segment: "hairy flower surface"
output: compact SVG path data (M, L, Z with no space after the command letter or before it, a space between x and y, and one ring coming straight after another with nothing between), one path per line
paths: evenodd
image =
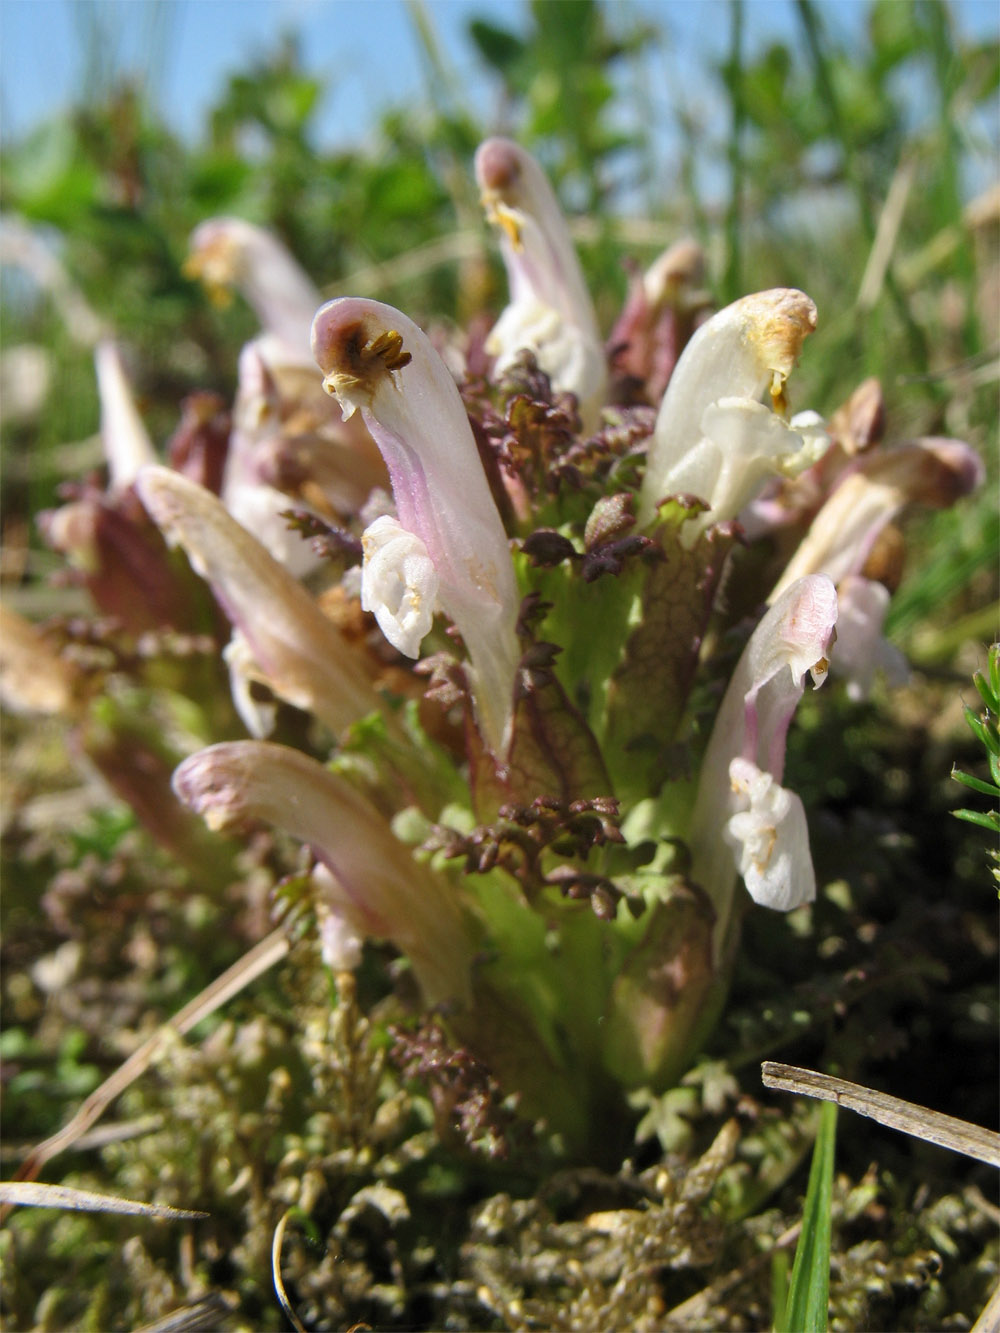
M313 328L313 349L328 391L338 398L346 417L359 409L388 466L400 526L411 539L382 542L383 527L366 538L366 564L377 566L365 573L366 598L393 642L410 655L415 655L421 610L434 596L431 568L436 576L436 597L464 640L471 662L478 713L490 745L499 753L508 742L515 671L520 654L515 629L519 601L507 539L485 476L466 412L452 377L422 331L401 312L375 301L345 298L329 302L317 313Z

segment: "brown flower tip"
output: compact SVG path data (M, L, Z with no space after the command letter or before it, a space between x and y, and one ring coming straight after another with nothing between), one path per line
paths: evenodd
M324 375L323 385L326 392L339 398L343 405L356 406L359 399L371 401L385 375L391 375L407 366L412 360L411 353L403 349L403 335L392 329L383 330L372 336L364 321L341 326L335 320L317 321L314 331L313 353Z
M784 385L798 359L804 339L816 329L817 311L814 302L798 289L774 289L747 296L735 304L743 322L746 340L753 346L763 365L772 372L770 391L775 410L781 412L785 411Z
M482 191L505 197L516 185L521 175L521 161L517 145L503 138L493 137L482 143L475 156L475 170L477 181Z

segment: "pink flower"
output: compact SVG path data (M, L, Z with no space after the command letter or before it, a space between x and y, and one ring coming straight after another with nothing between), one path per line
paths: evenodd
M342 778L296 750L259 740L217 744L192 755L177 768L172 784L179 799L216 831L260 819L309 845L324 869L319 879L325 915L333 917L324 927L329 958L339 967L356 964L360 938L388 939L408 956L429 1005L450 1001L466 1006L470 997L470 971L476 936L448 885L413 857L373 805Z
M309 348L308 335L312 315L321 299L318 290L278 238L268 231L236 217L217 217L202 222L192 234L185 270L189 276L200 278L216 301L222 303L228 301L230 288L236 286L255 311L261 324L269 360L297 360L308 365Z
M339 738L356 721L381 707L380 699L362 671L356 655L299 582L229 514L218 499L199 485L163 467L150 467L141 471L136 484L141 500L169 543L182 545L195 571L208 581L235 631L227 652L236 703L251 733L262 735L269 729L269 714L255 703L247 685L258 680L291 705L313 712Z
M370 300L343 297L322 307L313 325L313 349L328 391L338 398L346 418L359 409L388 466L399 521L379 519L366 531L363 596L387 637L400 651L415 657L436 602L453 622L468 649L477 714L488 743L499 756L507 744L514 682L520 652L515 630L519 601L508 543L455 382L426 337L412 321L392 307Z
M841 481L816 515L807 534L790 561L769 599L773 602L797 579L812 573L823 573L838 583L849 574L860 572L879 534L912 502L936 508L946 508L981 484L986 473L981 460L970 446L957 440L932 437L919 439L862 455L853 470Z
M693 858L692 877L703 885L715 904L718 917L716 937L718 942L728 922L734 872L743 874L748 891L758 903L785 911L815 897L815 882L801 801L781 786L787 731L809 672L818 688L825 677L838 614L836 590L830 580L821 575L798 580L766 613L747 644L724 696L703 760L689 839Z

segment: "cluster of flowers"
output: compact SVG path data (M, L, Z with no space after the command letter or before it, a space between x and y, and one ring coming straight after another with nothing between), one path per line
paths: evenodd
M237 285L258 313L263 332L243 349L231 426L217 401L189 400L166 467L158 464L112 345L100 347L98 372L111 485L105 493L83 492L44 522L49 541L79 563L100 607L137 631L192 628L185 585L145 515L209 585L232 630L225 652L233 699L251 738L212 745L187 757L172 780L177 798L216 829L263 820L308 845L324 958L338 971L357 967L367 938L391 942L408 961L423 999L532 1111L579 1143L608 1089L668 1085L690 1060L720 1004L745 899L786 912L816 895L804 806L783 780L786 733L806 683L841 671L852 697L864 697L878 668L897 681L907 668L881 635L899 549L892 522L909 503L948 505L979 483L982 465L966 444L936 437L886 444L880 388L869 381L827 422L812 411L788 416L785 387L817 313L800 290L761 291L712 314L697 246L683 240L633 282L623 314L605 345L564 218L540 166L516 143L492 138L478 149L475 168L487 217L498 229L511 300L484 342L420 328L402 312L370 299L322 300L276 239L241 220L212 219L194 233L190 266L212 289ZM326 736L311 753L281 742L283 703L314 715Z

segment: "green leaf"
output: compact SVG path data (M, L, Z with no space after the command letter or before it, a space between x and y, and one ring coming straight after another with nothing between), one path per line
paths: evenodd
M802 1227L793 1265L787 1300L781 1321L775 1320L776 1333L825 1333L827 1326L832 1222L831 1217L837 1107L835 1103L824 1102L820 1114L819 1129L814 1150L803 1214Z
M95 205L98 193L98 173L82 151L79 140L71 124L65 120L57 119L45 123L27 137L5 160L4 205L16 210L29 220L70 228Z
M515 704L513 735L508 760L508 799L531 800L531 793L544 793L568 800L608 794L612 789L597 742L582 716L572 705L551 667L553 659L547 654L560 651L552 645L542 644L535 656L526 655L519 673L520 681Z
M644 935L620 967L611 990L611 1003L603 1022L604 1064L616 1080L627 1087L669 1088L686 1067L718 1010L712 996L717 988L712 959L712 936L715 914L705 894L698 887L678 880L669 888L669 896L650 909L643 919Z
M251 164L232 154L213 153L206 156L193 167L188 189L199 209L206 212L223 211L238 197L254 174L254 169Z
M481 19L473 19L468 26L469 34L484 60L501 74L507 74L513 66L523 59L526 49L525 43L517 36L508 30Z
M787 1250L782 1247L773 1251L771 1266L771 1293L774 1330L784 1329L786 1325L786 1315L789 1278L789 1259Z
M1000 793L995 784L985 782L953 767L951 775L953 779L967 787L988 796L997 797Z
M955 818L978 825L992 832L1000 831L1000 816L995 812L982 813L963 809L952 811Z
M987 682L986 678L980 671L973 676L973 681L988 710L996 714L1000 714L1000 700L997 696L996 686L993 681ZM996 659L991 649L991 674Z
M682 545L678 533L692 511L675 501L661 509L664 559L651 567L642 596L640 620L630 635L608 691L606 746L609 764L618 794L627 794L635 781L645 790L656 783L655 766L673 739L691 688L698 655L724 564L736 536L729 525L716 525L701 536L690 550Z
M919 27L915 22L913 0L875 0L869 14L868 22L876 66L880 73L890 70L917 50L920 37Z
M986 721L982 720L970 707L965 706L963 710L967 725L986 750L990 749L990 739Z
M989 41L967 47L962 54L965 76L965 85L962 93L973 103L978 103L994 97L1000 82L1000 58L994 41Z

